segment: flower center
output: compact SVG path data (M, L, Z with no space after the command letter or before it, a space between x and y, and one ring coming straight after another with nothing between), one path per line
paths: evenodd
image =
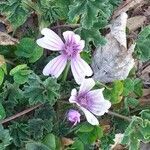
M72 42L71 43L67 42L66 42L63 49L62 53L67 56L68 59L70 59L75 56L76 56L79 51L78 46L76 43Z
M86 95L81 95L83 96L79 96L77 99L77 101L82 107L87 108L89 108L87 107L91 104L90 103Z

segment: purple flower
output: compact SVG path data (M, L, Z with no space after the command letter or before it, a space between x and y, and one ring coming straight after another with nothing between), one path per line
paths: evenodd
M93 72L92 71L89 65L80 57L80 53L83 49L85 45L85 44L84 40L81 40L79 35L75 34L74 32L70 31L63 32L63 36L65 41L64 43L59 36L54 32L51 30L47 28L45 28L40 32L45 36L37 40L37 44L42 47L53 51L59 51L60 53L60 55L50 61L45 67L43 71L43 74L46 76L51 75L56 77L57 78L58 78L65 68L68 60L69 61L71 62L71 69L76 82L79 84L80 84L85 77L86 76L91 76Z
M75 125L80 122L80 116L81 116L79 112L75 110L71 109L70 109L67 116L69 121L75 124L72 125Z
M79 107L84 113L88 122L93 125L98 125L99 123L97 119L94 115L100 116L105 115L103 114L109 111L107 110L111 107L111 103L107 100L104 99L103 95L102 91L103 93L104 88L102 89L90 90L94 87L95 83L93 79L91 78L88 79L84 79L80 87L79 91L78 93L76 89L73 89L71 93L71 97L69 98L69 102L72 103L76 103Z

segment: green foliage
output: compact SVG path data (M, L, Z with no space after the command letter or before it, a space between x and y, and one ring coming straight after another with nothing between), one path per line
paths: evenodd
M111 89L105 89L104 94L104 95L106 98L107 99L111 101L113 105L114 104L119 103L120 102L122 98L121 95L123 92L123 83L120 81L116 81L112 84Z
M55 79L51 77L48 78L44 81L43 81L39 78L40 77L34 74L30 74L32 75L29 75L28 81L26 85L24 85L24 96L29 99L29 101L30 105L34 105L38 103L43 103L48 102L52 105L54 105L59 96L59 87L60 87L56 80L57 79Z
M0 85L3 83L5 74L7 74L7 70L5 60L3 55L0 55Z
M17 46L17 50L16 48L15 54L20 57L22 57L28 59L30 63L33 63L37 61L43 54L43 49L39 47L33 39L29 38L25 38L21 39L19 44Z
M22 0L6 0L8 1L4 1L0 2L0 12L5 15L6 15L8 20L10 21L14 28L15 29L16 29L24 23L27 19L28 15L29 15L27 10L22 6Z
M13 143L18 147L20 147L24 145L24 142L22 142L28 140L29 134L29 132L27 124L25 124L21 123L21 124L16 122L16 123L13 124L9 126L10 132L10 134L12 138Z
M6 113L4 108L2 104L0 102L0 120L4 119L6 117Z
M132 93L134 92L137 96L142 96L143 93L142 88L143 85L141 80L139 79L132 79L128 78L124 80L124 85L123 96L127 96Z
M50 150L47 146L41 143L37 143L36 142L32 143L28 143L26 146L26 150Z
M146 119L150 120L150 109L145 109L147 110L142 110L140 113L142 118L145 119Z
M83 141L81 141L77 139L76 139L72 146L71 145L71 149L80 150L84 150L84 144L81 142Z
M136 99L131 97L127 97L126 99L125 97L124 103L124 107L127 113L131 112L130 111L130 108L132 108L132 109L137 107L139 105L139 101Z
M30 136L34 136L33 137L35 140L40 139L42 138L44 134L44 130L48 131L46 132L51 132L52 128L52 124L51 120L43 120L38 118L36 119L29 120L29 128Z
M97 139L100 139L103 135L103 131L101 127L97 126L93 126L87 123L83 123L76 132L78 138L85 144L90 144L94 143Z
M142 59L140 60L145 61L150 60L150 49L149 51L150 43L150 25L145 27L144 27L142 31L139 33L137 42L136 42L137 44L135 50L136 50L135 52L139 59Z
M6 72L6 64L2 64L4 65L0 66L0 85L3 83Z
M109 134L111 133L107 134L104 135L106 136L103 136L100 140L100 146L102 149L103 150L110 150L110 145L113 144L114 144L114 140L113 140L115 137L114 133Z
M44 0L38 0L35 2L34 2L31 0L23 0L24 7L28 10L30 11L34 10L35 12L38 16L38 20L40 31L43 28L48 26L53 23L59 19L63 19L65 15L61 8L59 8L63 5L59 5L59 3L54 1Z
M49 134L48 134L44 137L43 142L46 146L47 144L47 147L51 150L55 150L56 148L56 142L55 135L51 133Z
M13 114L15 110L14 108L18 103L22 101L23 95L22 91L17 84L12 84L8 82L5 82L3 88L4 89L1 89L0 97L0 101L1 101L3 106L5 109L7 116L12 115L12 112Z
M5 129L4 129L2 125L0 125L0 148L1 150L5 150L5 149L11 142L12 138L10 137L9 130Z
M13 76L14 80L14 82L20 84L25 84L23 83L27 82L28 78L28 75L31 74L32 71L28 69L27 65L25 64L21 64L23 65L19 65L14 68L10 71L10 75Z
M129 150L137 150L139 149L140 141L147 142L149 142L150 140L150 131L149 133L150 127L150 121L146 119L143 119L139 117L133 116L132 119L131 123L129 125L125 131L123 141L122 139L122 144L127 144L129 146Z
M71 21L74 17L82 15L81 16L81 23L82 27L86 29L91 29L89 28L93 27L94 23L98 22L99 16L101 16L105 19L108 19L110 14L109 7L110 6L106 6L108 3L108 1L105 1L105 2L101 0L102 1L98 0L93 0L95 1L88 0L90 1L83 0L82 2L79 0L74 0L74 2L71 6L70 4L69 10L70 10L68 15Z
M101 35L99 31L99 28L94 28L94 27L90 29L88 29L80 28L75 30L79 35L80 33L82 40L83 38L88 45L89 42L93 42L93 43L95 46L104 45L106 42L105 38L102 36ZM87 49L87 46L86 47Z

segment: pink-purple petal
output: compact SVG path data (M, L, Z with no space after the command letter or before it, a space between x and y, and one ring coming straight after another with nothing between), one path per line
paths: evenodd
M80 67L81 68L84 70L85 76L90 76L94 73L93 72L91 68L88 64L88 63L83 60L79 55L76 59L78 60L76 60L78 64Z
M80 83L84 80L85 76L89 76L93 74L91 73L93 73L91 68L90 67L85 61L80 58L80 56L76 57L71 59L71 69L76 82L79 84L82 84Z
M47 28L45 28L40 32L45 36L37 40L37 44L42 47L46 49L52 50L54 51L58 51L63 50L64 44L63 42L57 34L51 30Z
M80 107L80 108L84 113L87 120L91 125L99 125L99 122L97 118L89 111L83 107Z
M82 82L79 90L79 94L82 94L87 93L94 87L95 83L93 79L91 78L87 78L89 79L84 79Z
M65 67L67 63L67 58L62 55L60 55L50 61L45 67L43 71L43 74L46 76L51 75L57 78L58 78L65 68Z
M45 28L43 29L42 29L41 33L50 39L52 39L57 42L61 44L64 44L60 37L53 31L51 29Z
M111 105L110 101L104 99L103 92L102 94L103 89L96 89L98 90L93 90L87 93L87 95L90 101L90 106L88 108L92 113L98 116L100 116L104 115L104 113L108 112L108 110L111 106Z
M69 98L69 102L72 103L76 103L77 91L76 89L72 89L71 93L71 97Z
M77 48L78 48L80 52L82 51L85 46L85 41L84 40L80 40L80 41Z
M63 36L66 42L68 43L72 43L73 42L75 33L72 31L65 31L64 33L63 31Z

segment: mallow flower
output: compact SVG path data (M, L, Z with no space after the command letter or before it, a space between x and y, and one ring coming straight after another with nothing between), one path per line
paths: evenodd
M71 31L67 31L63 32L63 36L64 40L63 42L60 37L54 32L51 30L47 28L45 28L40 32L45 36L37 40L37 44L42 47L49 50L54 51L59 51L60 55L51 60L45 67L43 71L43 74L46 76L51 75L57 78L58 78L65 68L67 64L68 61L70 61L71 65L72 74L73 74L75 81L79 84L81 84L82 80L86 77L84 76L91 76L93 72L92 71L91 67L80 57L80 53L83 49L85 45L85 41L83 40L81 40L80 36Z
M80 122L80 118L81 114L76 110L72 109L70 109L67 115L67 117L70 122L75 123L72 125L75 125Z
M77 104L78 107L83 111L88 122L93 125L98 125L99 123L98 119L93 115L100 116L101 116L108 112L108 110L111 106L111 105L110 101L104 99L103 93L104 88L102 89L100 89L90 90L94 87L95 83L93 79L91 78L87 79L84 79L82 83L81 84L80 88L78 92L76 91L78 90L74 89L71 92L71 97L69 98L69 102Z

